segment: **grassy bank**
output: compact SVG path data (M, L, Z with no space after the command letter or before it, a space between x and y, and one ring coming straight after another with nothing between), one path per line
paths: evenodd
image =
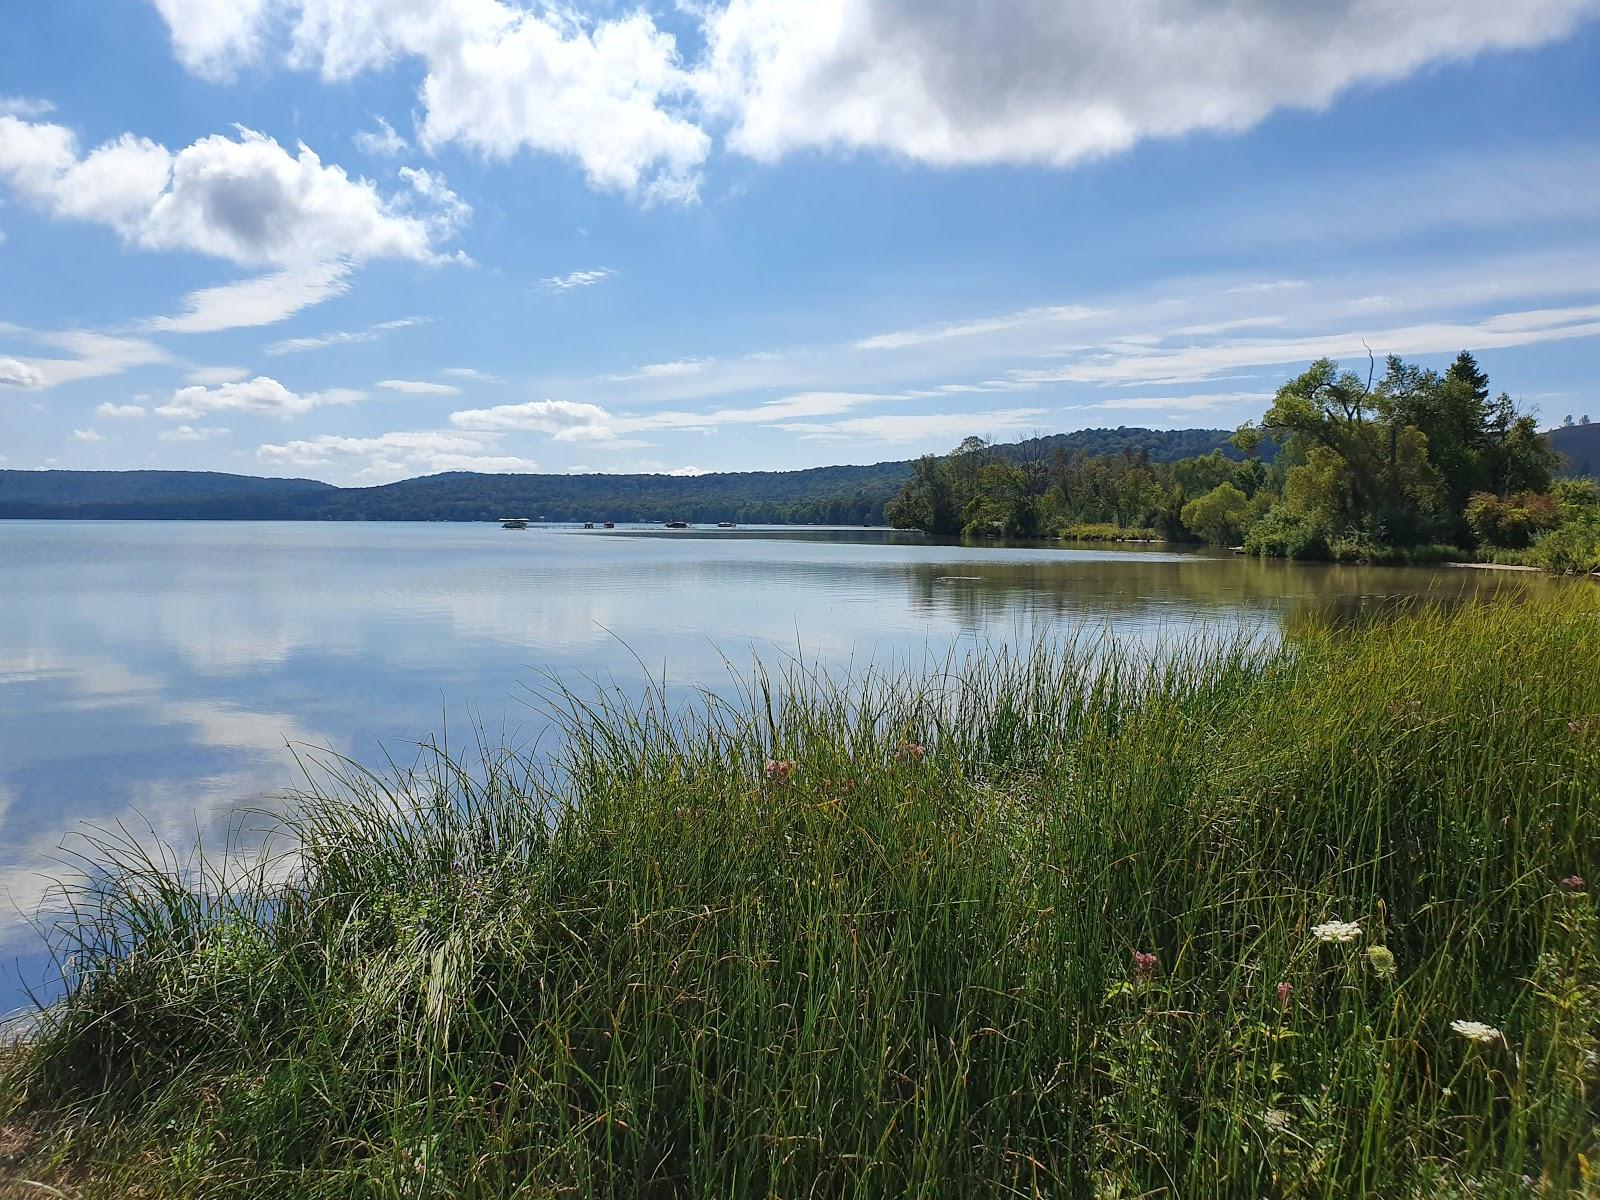
M1303 637L1286 649L1182 654L1153 670L1125 655L993 654L950 676L752 689L745 703L680 711L566 704L571 759L554 775L508 755L493 759L486 783L442 758L407 778L328 781L294 823L304 856L289 884L256 873L184 888L109 845L99 885L81 893L71 990L10 1067L3 1089L14 1127L38 1131L24 1170L72 1195L795 1197L803 1196L1404 1197L1598 1194L1600 978L1594 893L1573 876L1600 874L1600 603L1578 589L1547 603L1504 602Z
M1147 527L1127 527L1109 523L1070 524L1059 529L1057 536L1060 540L1121 542L1134 541L1144 542L1166 540L1155 529Z

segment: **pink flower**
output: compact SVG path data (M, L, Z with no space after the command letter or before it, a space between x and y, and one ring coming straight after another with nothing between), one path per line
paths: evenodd
M1575 893L1583 891L1586 885L1584 878L1576 873L1561 880L1559 885L1562 890L1569 893Z
M770 781L786 783L798 769L799 764L794 760L778 760L770 759L765 762L764 771L765 777Z
M1137 951L1132 954L1133 967L1137 975L1144 977L1148 977L1154 974L1157 966L1157 956L1153 953Z
M1290 1000L1292 989L1292 985L1286 981L1278 983L1276 988L1276 992L1281 1008L1287 1010Z
M915 761L922 761L926 753L926 748L920 743L905 741L899 745L899 753L901 757Z

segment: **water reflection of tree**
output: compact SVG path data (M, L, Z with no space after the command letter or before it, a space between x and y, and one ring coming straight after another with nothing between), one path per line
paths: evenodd
M1512 582L1485 572L1292 563L1244 557L1143 558L1113 553L1097 558L1040 557L1023 561L908 563L902 566L911 606L924 614L952 618L965 628L975 629L1006 621L1038 620L1096 622L1119 618L1219 621L1277 618L1290 630L1310 624L1347 623L1368 614L1419 602L1455 604L1472 595L1531 585L1525 578ZM1530 586L1552 586L1541 579Z

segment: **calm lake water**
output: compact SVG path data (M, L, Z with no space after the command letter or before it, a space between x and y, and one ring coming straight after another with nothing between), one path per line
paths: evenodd
M1286 622L1329 611L1343 614L1414 593L1448 596L1504 582L1481 572L1284 565L1213 554L1145 550L933 545L908 535L849 530L585 531L442 524L105 523L0 521L0 962L0 1013L23 1004L22 984L45 976L38 939L21 918L38 908L48 864L76 828L129 822L180 843L282 793L297 781L289 744L322 747L373 764L442 728L477 722L513 737L534 737L542 724L522 686L550 670L577 684L592 676L637 685L645 664L674 683L726 688L729 668L797 652L824 663L912 660L986 642L1075 635L1087 628L1148 641L1192 629L1274 636Z

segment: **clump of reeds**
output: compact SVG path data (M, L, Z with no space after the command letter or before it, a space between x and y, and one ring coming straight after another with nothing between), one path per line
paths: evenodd
M756 679L735 703L547 693L567 735L558 759L476 752L471 767L441 751L404 772L328 771L285 824L281 856L240 865L151 861L132 841L104 841L62 936L67 988L15 1062L4 1089L11 1112L48 1130L46 1158L105 1194L340 1196L1560 1196L1595 1188L1600 1087L1600 935L1589 880L1600 874L1600 603L1576 590L1554 600L1429 609L1273 646L1195 645L1143 659L1112 644L980 654L957 670L831 680L816 671Z

